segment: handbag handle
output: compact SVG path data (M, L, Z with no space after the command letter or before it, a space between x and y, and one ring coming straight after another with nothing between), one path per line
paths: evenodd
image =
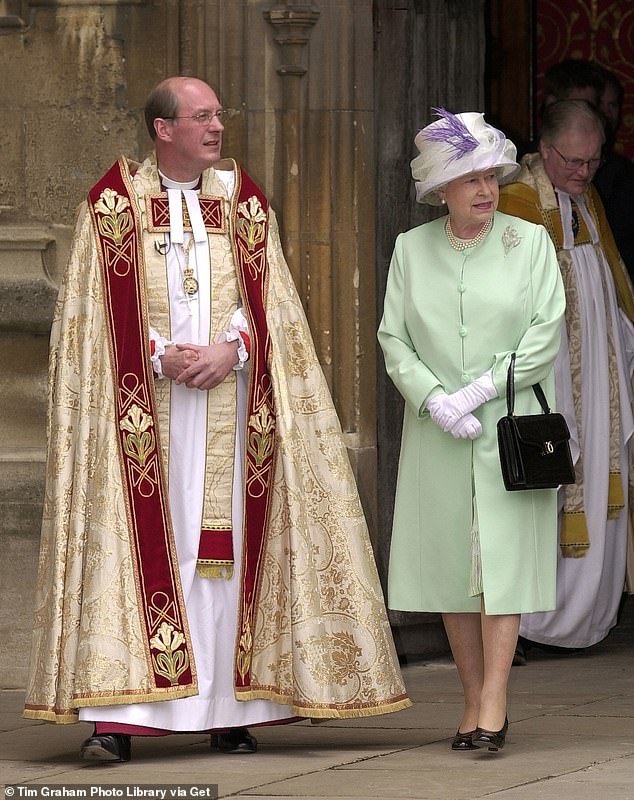
M516 357L516 353L512 352L507 374L507 411L509 416L514 415L514 402L515 398L514 377L514 369ZM544 414L552 413L549 407L544 393L539 383L532 386L534 392Z

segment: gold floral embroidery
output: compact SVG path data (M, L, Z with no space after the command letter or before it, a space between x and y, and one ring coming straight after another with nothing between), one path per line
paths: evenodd
M311 637L303 642L298 642L301 660L307 667L314 679L323 686L334 684L343 685L352 678L358 677L361 667L359 659L362 654L362 650L356 643L353 636L349 633L342 631L319 637Z
M250 625L246 619L243 624L243 629L240 637L239 646L239 651L237 657L237 664L241 677L244 677L249 671L251 663L253 642Z
M257 245L261 244L264 240L266 231L266 222L267 216L262 207L259 199L253 194L247 201L243 202L238 205L238 213L242 218L237 220L236 231L239 236L246 244L249 252L253 252Z
M153 420L148 414L144 413L140 407L135 404L130 409L126 417L120 421L120 429L129 433L123 435L124 449L127 455L138 463L142 469L145 465L147 460L155 448L155 438L153 430Z
M249 450L257 466L260 467L271 455L273 443L272 437L272 433L274 429L274 419L269 410L268 405L262 405L258 411L250 419L250 423Z
M267 481L267 474L271 468L274 445L275 419L271 414L267 404L263 403L255 414L249 418L247 447L248 457L247 486L250 496L259 497L266 489Z
M151 497L155 491L158 484L156 448L156 442L152 417L144 412L138 405L132 404L125 418L120 420L119 427L123 431L122 442L123 451L129 460L127 464L130 478L136 491L144 497Z
M311 367L311 361L307 354L310 353L309 345L306 341L304 326L298 320L293 322L284 322L283 327L287 342L287 362L288 368L292 375L297 377L306 378Z
M277 661L269 664L268 669L273 676L277 685L284 686L292 685L293 679L293 657L291 652L286 652L279 655Z
M172 685L176 685L180 676L189 667L189 659L186 651L178 649L185 643L185 637L180 631L176 631L173 626L163 622L159 628L158 633L150 639L150 645L153 650L159 651L157 655L151 655L156 673L168 679Z
M336 428L330 428L325 430L317 430L315 433L319 448L327 463L328 467L330 473L340 480L345 479L349 473L349 463L347 459L346 451L341 447L341 434Z
M115 190L107 188L100 193L100 198L94 205L95 212L103 216L97 218L99 229L104 237L111 240L117 245L121 245L125 236L132 227L132 218L129 209L130 204L128 199L118 194Z

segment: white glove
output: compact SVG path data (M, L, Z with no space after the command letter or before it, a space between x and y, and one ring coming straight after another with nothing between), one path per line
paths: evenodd
M488 372L462 389L448 395L444 393L437 394L427 402L427 408L433 421L445 432L449 432L458 420L474 410L485 402L498 396L497 390L494 386L490 369Z
M471 439L478 438L482 432L482 427L480 421L470 413L459 419L449 431L454 438Z

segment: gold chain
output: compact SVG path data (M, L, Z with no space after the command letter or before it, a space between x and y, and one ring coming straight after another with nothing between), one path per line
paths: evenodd
M183 272L183 281L182 283L185 294L190 297L191 297L198 293L199 285L193 270L189 265L190 250L194 242L194 238L192 233L186 245L182 246L185 262Z

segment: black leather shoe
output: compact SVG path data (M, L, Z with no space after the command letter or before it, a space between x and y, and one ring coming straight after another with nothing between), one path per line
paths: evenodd
M477 745L473 743L473 737L477 729L466 732L457 731L453 739L451 746L451 750L462 751L467 751L480 749Z
M82 743L80 752L81 756L84 760L105 762L126 762L131 760L131 738L129 735L112 733L113 734L104 734L94 735L88 738Z
M249 732L247 728L243 727L231 728L227 733L212 734L211 739L211 747L217 747L220 752L231 754L248 754L257 752L257 740Z
M496 752L504 747L506 734L508 729L508 718L506 718L503 727L498 731L490 731L477 727L472 739L473 743L477 745L487 745L490 752Z

